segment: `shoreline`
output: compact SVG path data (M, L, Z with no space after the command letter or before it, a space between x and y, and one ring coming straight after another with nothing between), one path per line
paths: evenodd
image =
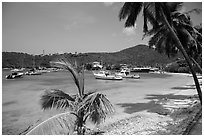
M185 134L186 130L191 122L192 118L191 120L189 117L194 118L199 113L203 113L199 111L202 109L200 105L199 100L196 93L194 89L188 89L188 92L184 91L180 91L174 95L186 95L186 99L183 98L171 99L164 95L163 98L153 101L157 103L155 104L159 104L162 106L156 107L154 108L156 112L149 112L146 110L134 113L134 114L126 116L117 116L121 118L113 118L114 116L109 120L99 126L98 128L94 129L95 131L96 132L102 135L167 135L172 134L176 135L181 134ZM168 75L180 75L189 77L191 75L189 74L168 73ZM183 87L189 87L189 84L193 84L195 83L189 82L184 85L180 86ZM184 112L181 111L185 111L187 110L192 111L188 114L181 114ZM174 104L175 100L179 104ZM174 120L178 117L181 117L180 119ZM176 125L176 128L172 127ZM178 113L182 113L180 114L176 114Z
M192 127L190 127L190 125L194 119L198 119L197 115L201 116L200 115L201 111L201 107L199 103L197 102L187 108L173 109L172 109L166 113L161 114L155 113L151 113L144 111L136 114L128 118L120 120L105 126L99 128L100 133L103 135L176 135L187 134L190 132L189 127L192 129ZM158 110L158 112L165 110L165 109L161 110ZM203 134L201 133L196 133L199 134Z

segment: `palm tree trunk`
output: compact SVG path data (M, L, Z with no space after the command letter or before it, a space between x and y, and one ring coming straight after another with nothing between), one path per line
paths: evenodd
M194 58L191 57L191 59L196 66L198 67L200 75L201 73L202 75L202 69L198 63L198 62L195 61Z
M196 87L200 101L200 102L202 106L202 93L197 77L195 71L193 69L193 65L192 67L191 61L185 50L176 34L172 28L167 20L165 15L164 14L162 9L161 8L161 13L168 28L172 35L175 40L176 44L178 48L182 53L184 57L187 62L191 72L193 76Z
M194 41L196 48L197 46L195 39L190 35L190 34L187 30L183 29L183 30L188 36L192 41ZM202 69L198 63L194 60L195 59L191 57L191 59L195 65L196 65L199 70L199 71L202 75Z

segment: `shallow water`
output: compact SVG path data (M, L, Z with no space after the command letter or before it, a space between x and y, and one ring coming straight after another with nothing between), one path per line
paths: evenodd
M40 97L46 89L60 89L70 94L75 94L77 90L72 79L71 75L67 72L55 72L45 73L41 75L31 76L25 76L22 78L11 80L6 80L5 76L11 72L8 71L3 71L2 76L2 130L3 134L18 134L24 130L30 125L34 124L38 120L42 121L46 119L52 115L58 112L53 112L51 113L48 111L45 112L41 110L40 103ZM85 72L85 87L86 91L96 91L104 93L115 106L119 110L120 106L116 104L123 103L132 103L144 101L146 96L153 93L156 94L164 92L162 91L167 91L173 87L176 87L189 81L189 79L183 79L183 76L173 76L162 74L139 73L141 79L125 79L121 81L100 80L96 80L91 72Z

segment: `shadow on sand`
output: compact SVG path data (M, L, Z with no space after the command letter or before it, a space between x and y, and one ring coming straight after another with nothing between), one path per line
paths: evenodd
M185 90L192 89L196 89L196 88L192 86L190 87L174 87L170 89L181 90Z
M123 103L115 104L120 106L126 109L125 110L124 112L130 114L141 111L146 110L149 112L157 113L163 115L167 115L169 112L170 111L166 109L159 103L157 102L164 102L168 100L166 99L179 99L183 100L190 97L190 96L181 95L167 94L163 95L155 94L150 94L144 99L147 99L152 100L147 103Z

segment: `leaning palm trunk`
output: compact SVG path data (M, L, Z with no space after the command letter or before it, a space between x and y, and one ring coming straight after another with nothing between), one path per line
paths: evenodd
M192 61L197 67L199 71L199 73L203 74L202 73L202 69L199 64L195 61L193 57L190 58ZM196 40L191 36L187 30L183 29L184 32L185 30L185 35L186 33L191 40L192 40L196 47L197 47Z
M191 59L195 65L196 65L199 70L199 73L202 74L202 69L200 65L199 66L198 62L196 62L194 58L191 57Z
M178 48L182 53L185 59L186 60L191 72L193 76L196 87L198 94L201 104L202 106L202 92L199 84L198 79L191 63L191 61L185 50L176 34L172 28L167 20L165 15L164 14L163 10L161 8L161 12L163 19L164 17L164 22L165 22L169 30L172 35L173 38L175 39L176 45Z

